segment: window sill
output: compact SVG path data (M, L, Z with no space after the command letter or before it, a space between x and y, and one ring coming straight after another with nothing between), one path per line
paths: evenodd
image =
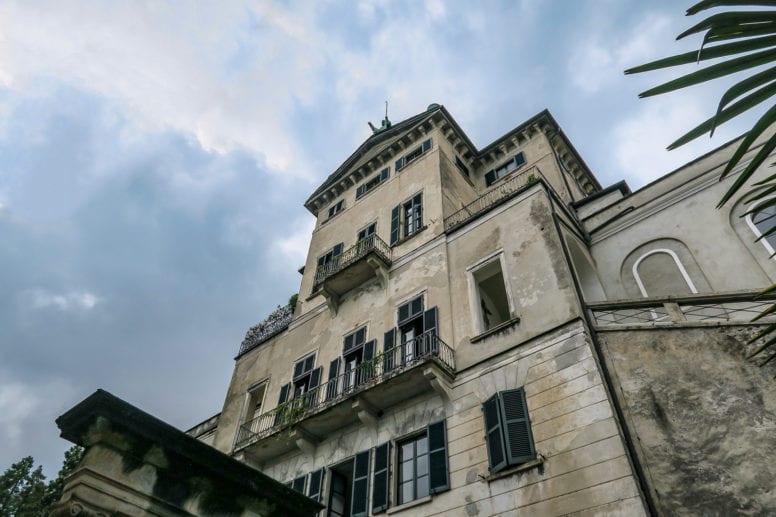
M430 502L432 500L432 496L431 495L418 499L417 499L401 505L389 508L386 512L388 514L392 514Z
M494 327L480 334L470 338L470 343L475 343L483 340L508 328L518 324L520 321L520 317L515 317Z
M543 464L544 458L541 454L537 454L537 458L528 462L512 467L506 469L489 475L484 478L488 483L500 479L511 476L511 475L535 468L540 468Z
M417 235L421 233L428 228L428 225L424 225L416 231L414 232L410 235L399 240L390 246L393 248L401 245L415 237Z

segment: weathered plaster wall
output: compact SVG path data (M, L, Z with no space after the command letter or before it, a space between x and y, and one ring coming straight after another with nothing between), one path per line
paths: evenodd
M715 327L630 330L599 333L605 357L621 388L615 392L624 407L628 424L640 449L639 454L654 487L658 508L664 515L763 515L776 513L776 490L773 483L776 471L776 384L773 379L776 368L760 368L744 358L744 344L753 327Z

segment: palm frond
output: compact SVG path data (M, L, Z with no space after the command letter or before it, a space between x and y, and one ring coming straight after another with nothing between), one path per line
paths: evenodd
M730 6L738 6L742 7L749 6L771 6L776 7L776 0L763 0L759 1L743 0L703 0L687 9L686 14L688 16L696 14L701 11L717 7Z

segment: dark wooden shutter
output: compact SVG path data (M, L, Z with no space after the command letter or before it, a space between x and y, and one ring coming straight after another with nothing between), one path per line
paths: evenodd
M370 455L370 451L368 450L355 455L353 476L351 514L352 517L366 517L368 513L368 490Z
M402 157L395 161L395 171L398 172L404 167L404 163L405 163L404 157Z
M313 370L310 375L311 375L309 385L309 391L319 386L321 380L323 367L319 365L319 367Z
M341 360L340 358L336 358L335 360L331 361L330 366L326 391L326 399L331 400L336 397L337 394L339 369Z
M291 388L291 383L284 384L281 388L279 396L278 405L285 403L288 400Z
M523 387L515 390L509 390L500 392L502 414L508 464L513 465L522 463L535 459L535 452Z
M388 494L389 492L389 474L390 452L390 441L375 448L372 502L372 513L376 514L384 512L388 508L389 502Z
M438 333L437 326L438 328L438 314L437 307L433 307L425 311L423 318L424 339L422 345L424 349L420 353L425 354L437 351L438 347L437 337Z
M294 490L303 494L305 493L305 487L306 475L305 475L298 477L293 480L292 485L293 490Z
M415 219L415 231L418 231L422 226L422 194L419 194L414 197L412 201L413 205L413 216Z
M365 191L365 185L362 184L357 187L356 196L357 199L364 195Z
M370 340L364 344L363 353L363 361L364 363L360 369L361 373L361 382L365 382L371 379L375 376L375 365L371 362L375 355L376 340Z
M428 152L432 147L432 139L428 138L430 139L425 140L422 145L422 149L423 153Z
M306 403L309 408L316 407L321 399L318 388L322 379L323 367L320 366L311 372Z
M308 497L320 503L322 497L322 493L324 473L324 469L322 468L316 471L315 471L310 474L310 480L307 493Z
M343 352L346 353L351 349L353 348L354 344L354 339L355 335L353 334L348 334L344 339Z
M507 466L507 462L500 412L500 397L496 394L486 401L482 407L485 426L486 439L491 472L496 472Z
M448 464L446 428L445 421L442 421L428 425L428 432L429 460L429 490L430 494L438 493L450 489L448 469Z
M393 328L384 333L384 337L383 354L384 352L383 369L384 373L391 371L395 365L395 360L394 360L396 351L394 350L395 344L395 328Z
M390 169L391 168L387 167L381 171L380 176L380 182L386 181L389 177L390 173Z
M495 170L492 170L485 174L486 186L489 186L497 180Z
M526 160L523 152L520 152L516 154L514 158L515 166L518 167L526 163Z
M400 221L400 206L397 206L392 209L391 216L391 223L390 244L393 245L397 243L399 239Z

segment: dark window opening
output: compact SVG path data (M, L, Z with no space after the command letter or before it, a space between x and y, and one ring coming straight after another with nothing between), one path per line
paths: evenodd
M358 199L378 186L382 183L388 180L390 176L390 170L388 166L379 173L375 175L364 183L358 186L356 190L356 199Z
M468 167L466 166L458 156L456 156L455 159L455 164L460 171L467 177L470 175Z
M486 331L500 324L510 320L511 314L500 261L495 260L473 273L476 287L482 323L481 331Z
M357 241L359 242L368 240L370 237L376 233L376 223L372 223L358 232L357 237Z
M313 354L295 363L293 379L293 398L298 397L309 391L313 369L315 362L315 355Z
M340 200L329 208L328 213L328 219L330 219L340 212L341 212L343 208L344 200Z
M487 186L489 186L499 179L507 175L520 167L526 163L526 160L523 152L519 152L507 162L496 168L488 172L485 176Z
M332 517L348 517L352 514L350 512L352 492L353 459L336 466L331 469L328 509L327 516Z
M393 208L391 215L391 246L399 242L399 241L407 238L423 228L422 215L422 193L418 193L409 200L402 204Z
M266 383L264 383L259 386L253 388L248 391L248 400L244 419L244 423L247 423L259 417L261 413L263 400L266 387Z
M396 172L398 172L409 164L417 159L425 153L431 150L432 146L432 139L427 139L421 144L397 160L394 168Z

